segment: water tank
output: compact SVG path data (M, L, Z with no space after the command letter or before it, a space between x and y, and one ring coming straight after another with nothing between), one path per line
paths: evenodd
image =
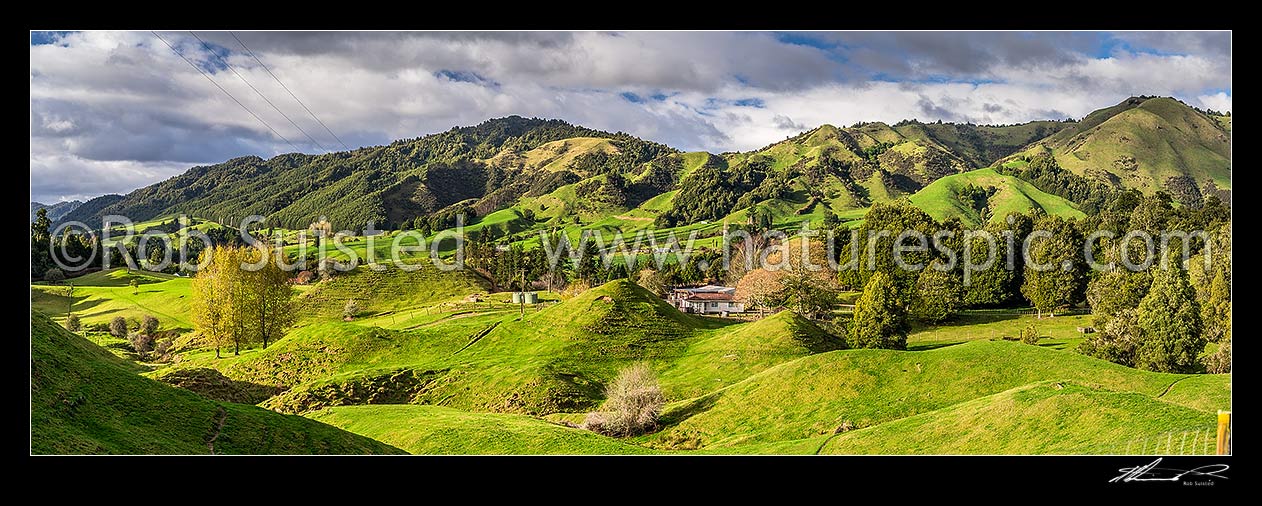
M522 300L522 292L513 292L512 295L512 303L515 304L520 304Z
M526 304L538 304L538 296L536 292L526 292L524 295Z

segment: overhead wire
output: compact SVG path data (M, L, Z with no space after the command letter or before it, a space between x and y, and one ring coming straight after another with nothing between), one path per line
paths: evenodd
M217 59L261 98L304 135L309 140L323 151L330 151L317 141L261 92L255 87L226 60L217 53L206 42L193 32L189 31L192 36L202 43L203 47Z
M345 143L302 101L286 86L254 52L233 32L229 31L229 34L238 42L248 55L252 57L298 104L318 123L325 129L325 131L347 150L352 149Z
M154 31L150 31L154 36L160 40L178 56L191 66L200 74L213 84L217 88L267 128L275 135L283 140L297 151L302 151L298 146L281 134L261 117L244 104L219 84L204 71L181 53L172 45Z

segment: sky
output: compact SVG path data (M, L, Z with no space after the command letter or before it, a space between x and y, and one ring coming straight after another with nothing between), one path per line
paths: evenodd
M507 115L554 118L601 130L626 132L684 150L737 151L756 149L826 123L843 126L862 121L896 122L903 119L1001 124L1081 116L1134 95L1170 95L1196 107L1231 110L1231 40L1229 32L259 32L90 32L32 32L30 50L31 200L48 203L130 191L163 180L191 168L246 155L269 157L287 152L322 153L412 138Z

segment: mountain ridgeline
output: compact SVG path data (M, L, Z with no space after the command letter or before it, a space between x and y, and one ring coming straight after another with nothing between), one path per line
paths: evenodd
M269 225L300 229L324 216L338 228L359 229L372 221L377 228L438 230L454 225L455 217L464 213L469 224L496 212L509 212L515 229L589 222L627 214L665 226L723 219L757 204L799 215L846 214L877 202L912 196L927 190L935 194L911 199L917 205L932 201L937 214L977 222L1002 217L993 211L1037 207L1052 213L1074 215L1092 211L1114 189L1134 188L1147 193L1166 191L1187 206L1213 195L1230 202L1230 116L1203 112L1170 98L1135 97L1075 121L1040 121L1002 126L904 121L895 124L861 123L843 129L827 124L749 153L686 153L623 133L608 133L553 120L506 117L388 145L320 155L286 154L267 159L251 156L193 168L183 174L125 195L90 200L61 217L91 223L110 213L141 220L181 213L229 223L248 215L266 215ZM937 180L992 166L1001 174L930 188ZM973 187L973 180L1006 186L1021 180L1019 189Z

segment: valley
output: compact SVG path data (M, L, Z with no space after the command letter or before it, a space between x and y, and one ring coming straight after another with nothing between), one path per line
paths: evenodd
M749 256L802 242L836 247L832 259L866 245L810 233L930 228L1015 231L1019 242L1040 226L1080 252L1090 231L1143 227L1152 232L1198 227L1211 233L1193 251L1224 243L1230 260L1230 115L1210 115L1167 97L1134 97L1081 119L996 126L913 122L824 125L754 151L734 153L683 152L656 142L549 120L508 117L391 144L323 154L239 158L199 168L124 195L99 196L32 227L33 244L76 244L96 260L81 271L51 273L54 257L32 257L32 453L631 454L1122 454L1214 428L1218 411L1231 411L1229 264L1217 259L1198 272L1190 260L1169 280L1150 270L1097 272L1067 261L1066 277L1036 283L1030 271L980 273L987 287L956 291L957 279L870 271L802 274L793 255L773 294L750 282L766 270L733 268L718 261L736 250L728 241L737 230L766 242ZM208 277L176 263L156 272L124 261L145 250L135 237L105 244L83 235L49 236L49 227L77 220L97 228L105 215L123 215L179 246L189 244L192 230L210 236L206 250L244 246L240 221L251 214L267 218L243 231L298 267L279 276L287 323L270 343L231 330L235 342L213 338L219 322L207 317ZM649 370L660 408L642 430L616 435L596 422L610 413L610 393L635 366ZM1132 327L1182 333L1165 321L1124 323L1195 297L1195 346L1154 358L1132 341ZM750 309L737 315L684 313L663 298L669 287L727 284ZM603 249L627 248L613 262L544 262L558 239L585 253L590 233L600 233ZM330 260L358 260L344 272L302 255L310 246L335 241ZM392 259L391 243L406 237L427 247ZM446 272L429 261L431 253L445 261L463 260L470 268ZM897 317L867 315L888 294ZM881 326L879 346L862 339L866 321ZM1122 247L1113 241L1095 248L1112 259ZM533 292L538 302L513 303L515 291ZM1141 287L1134 293L1109 291L1125 281ZM1184 297L1147 297L1163 289ZM688 252L659 252L686 243ZM930 251L924 264L946 259Z

